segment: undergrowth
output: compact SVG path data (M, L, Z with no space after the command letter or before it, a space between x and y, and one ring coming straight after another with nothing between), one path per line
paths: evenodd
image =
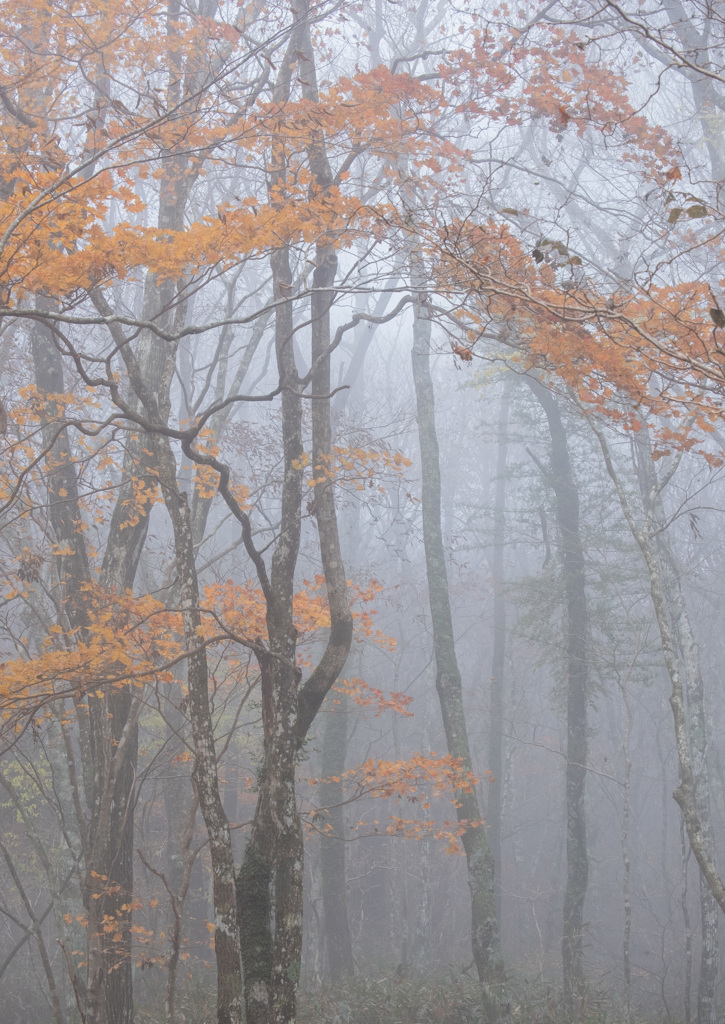
M373 971L366 976L299 992L298 1024L483 1024L477 982L466 972L451 968L437 975L411 970L388 975L384 970ZM605 994L589 989L582 994L573 1015L564 1014L557 992L551 986L511 983L510 1024L617 1024L623 1019Z
M477 987L470 978L451 968L444 975L433 978L411 971L388 976L376 971L373 976L351 979L332 986L324 985L314 991L300 992L298 1019L299 1024L480 1024L481 1016Z

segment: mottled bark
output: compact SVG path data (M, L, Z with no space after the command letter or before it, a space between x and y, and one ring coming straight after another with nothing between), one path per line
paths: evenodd
M415 307L412 362L416 399L421 457L423 534L436 666L436 681L448 752L461 760L464 769L471 770L472 764L463 704L462 683L456 655L441 523L441 497L440 460L435 418L434 394L429 362L431 327L424 304L421 300ZM494 884L494 864L484 828L467 828L462 838L467 864L472 913L471 921L473 954L481 987L484 1014L487 1021L496 1021L507 1011L505 995L505 977L500 948ZM458 821L466 823L479 821L481 816L477 793L456 792Z
M681 905L685 935L684 958L684 971L683 1000L684 1018L685 1024L690 1024L691 1018L691 997L693 960L692 937L692 931L688 903L688 869L691 850L688 842L685 828L684 819L681 819L680 835L681 839Z
M235 874L229 825L221 800L209 692L209 681L206 651L200 644L202 622L190 510L187 496L179 491L176 479L176 463L167 438L156 437L155 445L164 500L172 523L179 594L187 653L188 703L195 758L193 777L208 837L211 862L214 921L214 947L217 972L217 1024L245 1024L243 977L236 903Z
M295 661L297 632L293 619L294 580L301 534L302 456L301 386L293 349L294 322L292 302L281 302L276 311L275 346L282 397L282 427L284 466L280 528L267 580L263 565L256 558L267 605L268 652L261 656L265 749L255 818L238 879L238 896L243 955L254 959L256 973L247 977L246 996L250 1024L288 1024L296 1019L296 989L302 967L303 843L295 791L295 770L298 751L325 697L345 663L352 639L352 622L339 540L333 487L329 481L314 487L314 509L331 619L330 635L319 663L302 687ZM311 304L312 465L325 467L331 450L330 391L330 307L337 262L332 246L319 244ZM316 96L315 64L309 30L308 0L302 0L295 10L295 25L274 95L278 103L288 99L292 64L303 54L306 69L302 86L305 97ZM282 247L271 256L275 298L282 300L290 295L292 283L288 250ZM322 137L315 134L308 147L308 158L317 189L325 189L330 183ZM284 156L280 150L272 152L270 178L272 186L284 184ZM269 879L275 923L265 919L265 878ZM271 950L270 964L264 965L264 950Z
M665 518L661 505L662 487L655 470L649 436L638 437L634 448L636 469L646 517L643 533L654 600L655 584L658 592L655 602L660 633L665 619L670 649L664 656L672 678L673 670L679 682L677 695L673 684L674 706L682 719L683 741L687 745L691 778L691 794L700 831L699 844L708 862L715 868L715 843L711 811L710 783L708 765L708 730L699 653L690 622L674 553L668 537L660 527ZM697 1024L717 1024L716 1000L719 948L717 902L694 846L693 850L700 866L701 951L697 1008ZM682 785L675 796L682 809L687 789Z
M295 663L297 631L293 619L294 579L301 534L302 466L302 418L299 378L293 348L294 319L291 302L282 302L276 309L275 348L279 378L284 387L282 394L282 420L284 471L279 534L265 586L268 652L260 657L264 727L264 754L259 776L259 792L253 825L237 880L237 897L243 956L246 969L246 1001L249 1024L266 1024L273 1019L294 1019L296 984L301 953L301 888L298 907L290 890L296 879L295 862L303 857L295 793L295 769L297 750L297 693L301 674ZM289 252L283 248L275 252L271 259L275 296L283 300L292 285Z
M701 896L702 940L700 982L698 993L698 1024L712 1024L715 1012L715 990L718 962L717 916L712 900L725 912L725 885L717 868L711 815L707 755L707 727L698 650L691 627L673 552L663 526L662 493L677 469L680 456L675 456L661 478L656 473L648 434L644 431L634 439L635 465L643 507L642 522L637 521L601 429L593 426L630 529L640 548L648 571L651 594L659 630L663 655L671 686L670 703L673 715L680 781L673 795L681 810L690 845L701 872Z

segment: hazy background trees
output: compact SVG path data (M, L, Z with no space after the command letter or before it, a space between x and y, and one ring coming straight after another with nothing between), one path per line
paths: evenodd
M580 1020L604 997L617 1015L716 1020L722 961L718 938L725 804L721 736L722 534L722 15L700 4L543 4L523 13L435 4L148 7L117 1L85 12L70 5L0 5L2 137L2 499L0 958L5 1020L123 1024L145 1020L293 1021L324 996L350 1008L356 986L387 976L390 989L447 975L461 994L476 971L485 1019L542 1011Z

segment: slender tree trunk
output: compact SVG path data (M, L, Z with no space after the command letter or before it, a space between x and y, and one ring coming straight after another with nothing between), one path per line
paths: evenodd
M414 933L414 958L422 970L430 970L434 963L432 910L435 881L430 836L427 832L419 843L418 868L417 872L420 878L420 886ZM433 698L429 685L430 681L428 671L425 673L425 698L421 749L425 756L430 756L431 752L430 730L433 706ZM432 787L428 787L426 797L430 804L432 796Z
M421 455L423 532L436 664L436 686L440 703L448 752L460 759L464 769L471 770L472 764L463 704L462 685L456 654L441 525L441 489L439 451L435 418L434 394L429 362L430 354L431 324L420 301L415 307L412 361ZM467 828L462 838L467 864L472 912L472 948L481 988L485 1018L492 1023L507 1011L505 999L505 976L500 950L494 883L494 863L484 828ZM481 815L476 790L469 793L456 793L458 821L479 822Z
M497 918L501 925L502 884L501 837L502 820L504 695L504 680L506 649L506 603L504 591L505 517L506 473L508 446L507 436L510 398L509 380L506 380L501 400L497 436L497 454L494 505L494 524L492 570L493 604L493 645L490 695L489 766L492 777L488 785L487 816L488 836L494 863Z
M671 660L680 684L684 740L688 749L694 807L701 834L701 844L708 861L715 866L715 842L712 822L708 757L708 727L698 649L691 627L674 555L669 539L657 526L664 519L661 507L661 488L658 483L652 459L649 438L641 437L635 443L636 468L647 519L647 545L652 567L657 563L656 577L659 582L660 614L666 617L672 644ZM700 870L701 952L698 988L697 1017L698 1024L717 1024L716 998L719 961L719 946L717 901L704 872Z
M715 839L712 821L708 759L708 729L704 703L703 680L698 664L695 671L688 673L687 697L690 725L691 747L699 818L703 826L709 854L714 860L715 854ZM699 877L699 887L701 918L701 949L697 1009L697 1024L717 1024L717 983L719 967L719 923L718 906L705 878L701 871Z
M236 905L235 874L229 825L220 796L213 728L209 698L209 683L206 650L199 647L202 623L190 511L187 496L179 491L176 480L176 463L168 439L159 437L156 442L160 481L173 528L179 593L187 655L189 709L195 757L193 776L208 837L213 879L214 945L217 974L217 1024L245 1024L242 967Z
M683 819L681 819L680 827L681 845L681 904L685 937L685 944L684 953L685 957L684 970L685 975L683 990L684 1018L685 1024L690 1024L691 1018L691 999L693 958L692 941L692 932L688 904L688 867L691 850L688 843Z
M545 412L551 436L551 482L555 493L566 610L567 720L566 810L567 816L567 869L562 946L564 1001L565 1009L570 1015L575 1012L578 997L584 990L583 949L584 907L587 889L589 865L586 836L586 821L584 800L588 749L587 699L588 669L588 622L585 567L580 531L579 498L573 477L566 435L557 405L550 393L539 383L532 380L530 386Z
M267 594L268 654L260 656L264 741L264 756L254 820L237 879L237 898L246 981L246 1001L249 1024L267 1024L280 1014L294 1020L294 992L299 973L299 946L301 942L301 839L296 804L294 778L297 749L297 709L300 672L295 663L297 633L293 620L294 575L300 543L302 486L302 418L298 376L293 347L294 326L292 302L281 302L276 311L275 342L279 380L286 386L282 394L282 423L284 462L280 533L272 558ZM284 300L292 284L288 250L279 248L271 257L275 296ZM294 883L300 885L299 905L295 904ZM276 942L287 931L289 944Z
M328 808L326 815L326 827L320 839L320 861L325 943L329 975L333 985L355 973L346 898L346 857L344 801L342 782L337 780L345 770L348 728L347 698L341 694L339 704L329 710L324 730L321 763L322 783L319 788L320 805Z
M673 552L663 528L662 493L679 465L679 456L675 456L662 480L656 474L648 435L643 430L635 439L634 447L636 472L644 510L643 522L638 525L601 428L594 425L610 476L614 484L630 529L642 552L649 576L651 594L660 634L664 659L671 685L670 705L672 710L680 775L679 785L673 795L681 810L686 831L703 880L700 887L702 927L701 967L698 994L698 1024L711 1024L715 1019L715 1000L718 963L718 918L710 898L725 912L725 885L717 868L711 815L707 755L707 726L698 650L689 619Z
M331 624L328 642L316 668L302 686L295 660L297 631L293 619L294 580L301 535L302 453L301 385L294 359L294 324L292 303L282 301L277 308L275 344L282 398L284 469L280 533L272 558L269 579L257 556L267 603L268 652L261 655L265 748L263 769L255 818L238 879L238 899L245 963L250 963L246 992L250 1024L288 1024L296 1019L296 990L301 968L303 889L303 840L295 793L295 771L298 751L325 697L344 666L352 640L352 622L338 532L333 484L323 479L314 488L313 509L318 530L320 557L324 571ZM330 392L330 307L337 262L332 245L318 244L311 303L312 466L324 469L331 451ZM300 88L305 99L317 100L315 63L310 34L308 0L299 0L294 10L295 24L275 90L276 103L289 98L292 68L301 56L306 65ZM332 182L321 133L313 133L306 150L316 189L323 190ZM271 257L276 300L288 298L292 285L288 250L281 248ZM269 171L272 185L285 186L285 157L281 147L273 152ZM269 918L274 907L274 926Z
M622 749L624 761L624 780L621 841L623 869L623 899L624 919L622 944L625 1005L625 1024L631 1024L631 932L632 918L631 895L631 872L629 842L629 828L631 809L631 770L632 766L630 744L631 740L632 720L631 706L625 683L620 684L625 711L625 728L622 743Z

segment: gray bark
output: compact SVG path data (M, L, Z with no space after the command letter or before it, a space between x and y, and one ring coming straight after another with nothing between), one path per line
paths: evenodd
M319 709L345 663L352 639L352 622L338 531L333 485L327 480L314 486L314 510L331 620L330 636L318 664L303 686L295 662L297 632L293 619L294 578L300 542L302 487L302 431L300 385L293 349L294 324L292 302L284 302L277 307L275 344L282 399L284 470L280 532L271 560L269 578L259 557L254 558L267 604L268 652L260 652L265 742L264 762L254 822L238 878L238 899L244 954L249 966L246 994L250 1024L286 1024L296 1019L296 991L302 965L303 845L295 791L295 770L298 751ZM311 303L312 466L324 466L332 448L330 413L330 308L337 261L331 245L318 244ZM306 62L302 94L313 101L317 95L315 64L309 27L309 7L305 0L295 8L295 26L275 91L276 102L283 103L289 96L292 65L302 53ZM306 152L317 189L324 190L332 180L321 135L314 132ZM292 285L288 251L282 247L271 257L276 299L287 298ZM281 147L272 154L270 174L272 184L284 182L285 156ZM270 918L274 906L274 928Z
M326 828L320 839L321 890L323 906L325 947L330 978L333 984L354 974L352 942L346 904L346 858L344 796L342 782L334 780L344 773L347 750L348 724L347 697L341 695L339 704L329 710L324 730L320 770L323 781L319 788L319 800L322 807L326 807Z
M567 438L559 410L551 394L538 382L530 379L529 384L547 417L551 440L551 483L554 489L566 612L566 722L567 732L566 765L567 866L562 945L564 1007L567 1013L573 1014L585 986L583 959L584 906L586 897L589 869L586 833L585 796L586 769L588 753L587 694L589 669L588 662L588 621L585 566L580 529L579 498L572 471Z
M692 793L702 836L702 845L709 861L715 865L715 844L711 810L710 784L708 766L708 730L699 653L690 622L676 564L675 555L668 538L662 529L661 488L655 472L648 435L635 440L636 468L647 519L646 529L651 562L658 562L655 577L659 582L660 615L666 615L673 643L672 659L676 659L678 672L684 682L682 689L682 710L692 776ZM697 1008L697 1024L717 1024L716 994L719 959L718 917L716 900L702 869L700 873L701 951Z
M423 535L436 664L436 681L448 751L452 755L461 759L463 768L470 771L472 764L463 704L462 683L456 655L441 523L441 495L440 460L435 418L434 394L429 362L430 354L431 324L421 299L415 307L412 361L416 400L421 458ZM505 977L500 948L494 884L494 864L484 828L467 828L462 838L467 864L472 913L472 949L481 988L483 1010L487 1021L495 1021L508 1011L505 995ZM479 821L481 816L476 790L469 793L456 792L458 821L463 822Z
M168 439L159 437L155 445L159 466L159 477L173 529L179 592L187 654L188 702L195 756L193 777L209 841L213 882L214 944L217 973L217 1024L245 1024L244 988L236 903L235 874L229 825L221 800L212 720L209 699L209 683L206 650L200 646L201 617L190 509L187 496L179 491L176 479L176 464Z
M644 432L634 439L635 463L643 507L643 520L637 522L601 429L594 425L610 476L614 484L630 529L642 552L649 576L650 588L661 640L663 655L671 686L670 703L673 715L680 781L673 795L681 810L690 845L701 872L702 941L700 983L698 990L698 1024L710 1024L715 1015L715 988L719 955L717 930L718 922L712 900L725 912L725 886L716 865L707 766L707 733L699 655L689 619L673 552L663 528L662 493L677 469L680 457L675 455L662 480L656 475L649 438Z
M506 380L501 401L497 434L497 453L494 504L494 523L492 569L493 607L493 645L490 688L489 767L492 777L488 785L488 799L486 803L486 815L490 847L494 862L497 917L501 925L502 882L501 839L503 783L504 680L506 652L506 601L504 591L505 516L506 476L508 445L507 435L510 398L509 380Z

